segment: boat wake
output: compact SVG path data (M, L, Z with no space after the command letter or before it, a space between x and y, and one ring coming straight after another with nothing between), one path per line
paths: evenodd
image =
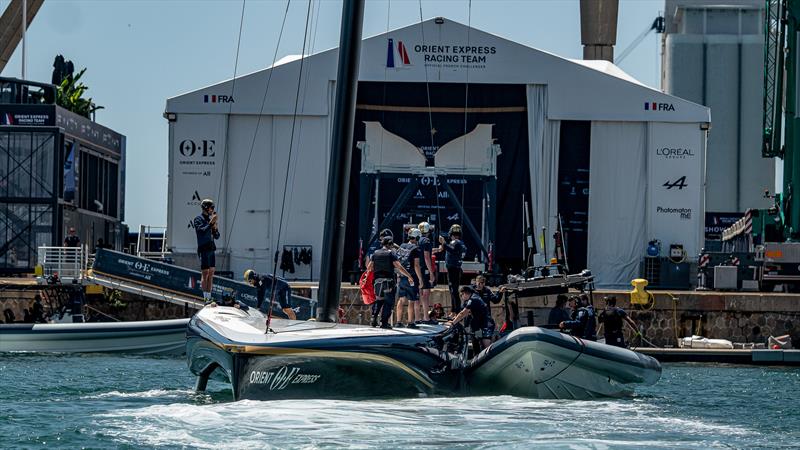
M582 401L526 399L508 396L459 398L429 398L382 401L290 400L265 402L249 400L205 405L173 404L119 410L95 416L97 432L121 442L149 447L166 445L202 448L241 448L353 446L357 448L378 447L481 446L491 448L530 448L531 443L556 447L587 446L640 447L644 441L653 447L702 447L717 446L723 436L757 437L760 433L754 430L698 420L666 417L663 409L640 399L613 400L592 402L590 408ZM675 429L683 430L679 437L673 433Z

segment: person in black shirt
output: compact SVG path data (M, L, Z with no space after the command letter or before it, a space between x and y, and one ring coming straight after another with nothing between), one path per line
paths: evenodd
M395 311L395 326L401 326L403 309L406 303L408 303L407 307L408 327L416 329L415 318L422 320L422 314L418 311L419 303L419 281L422 277L420 251L417 245L418 239L421 235L420 231L416 228L411 228L408 234L408 241L400 246L396 251L398 258L405 269L411 274L414 279L414 285L409 284L405 278L399 279L398 294L398 299Z
M214 210L215 206L213 201L209 199L204 199L201 203L202 212L193 220L192 224L196 232L197 242L197 253L200 260L201 272L201 287L205 303L214 306L211 297L213 278L215 270L215 254L216 246L214 241L220 238L217 222L218 222L218 216Z
M291 289L288 283L280 277L275 277L274 282L271 274L258 275L253 269L249 269L244 272L244 280L257 288L257 308L263 312L268 312L270 306L273 284L275 287L275 298L284 314L291 320L296 320L296 315L291 306L290 294ZM268 292L270 297L267 297Z
M421 265L422 277L420 288L420 302L424 317L423 321L427 323L431 322L429 315L430 305L429 301L432 288L436 285L436 269L432 260L433 246L430 239L431 225L427 222L420 222L418 226L421 234L418 244L421 254Z
M558 327L561 322L567 321L571 320L570 313L565 307L568 299L566 295L559 294L556 300L556 304L551 310L549 314L547 324L552 327Z
M81 243L80 238L76 235L76 231L74 227L69 227L68 231L68 235L64 238L64 247L79 247Z
M393 245L393 239L387 236L381 240L382 248L375 251L368 265L368 270L374 271L374 288L376 296L376 302L377 306L374 313L372 323L375 327L377 320L377 315L380 314L381 328L393 328L389 323L393 310L395 296L396 282L395 270L399 271L401 274L407 278L410 285L414 287L414 281L412 275L401 265L396 254L392 249Z
M491 311L491 304L498 304L502 299L502 295L506 288L501 288L499 291L495 292L486 286L486 277L483 275L479 275L475 278L473 286L471 286L475 293L480 296L490 309Z
M563 321L559 324L559 328L563 330L570 330L572 335L587 340L596 341L596 318L594 308L589 302L587 297L578 298L574 296L569 299L569 306L575 313L575 317L573 320Z
M440 245L436 252L445 252L445 264L448 274L448 284L451 300L451 313L456 314L461 310L461 304L458 293L462 271L462 264L463 258L466 252L466 248L464 244L461 240L461 227L456 224L451 226L449 234L451 239L448 243L444 236L439 236L439 241Z
M605 343L609 345L625 348L627 347L623 334L624 322L627 322L638 334L638 328L636 324L627 314L623 309L616 306L616 299L613 295L605 298L606 304L606 308L598 317L598 322L602 324L604 328Z
M43 305L41 301L41 296L37 293L34 298L34 302L31 309L32 318L34 323L45 323L44 313L44 309Z
M490 345L495 331L495 323L491 316L488 305L484 302L478 294L474 292L472 288L468 286L462 286L459 290L459 297L464 302L460 311L452 320L450 324L457 324L469 316L471 319L469 325L474 337L479 340L481 349L484 349Z

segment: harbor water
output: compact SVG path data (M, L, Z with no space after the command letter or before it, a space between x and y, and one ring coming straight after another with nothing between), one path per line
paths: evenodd
M246 401L232 402L226 384L211 382L207 394L193 393L194 381L183 358L156 358L90 355L0 354L0 448L210 448L217 449L325 447L390 448L440 447L481 448L628 448L656 447L673 448L790 448L800 443L800 369L682 364L666 364L659 384L638 389L634 398L597 401L538 400L509 397L436 398L371 401Z

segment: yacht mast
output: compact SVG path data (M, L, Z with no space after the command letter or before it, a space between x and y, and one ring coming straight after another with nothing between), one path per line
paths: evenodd
M339 301L345 233L353 140L353 136L364 5L364 0L345 0L343 4L334 113L328 181L321 265L322 269L319 284L319 305L317 309L317 320L323 322L335 322Z

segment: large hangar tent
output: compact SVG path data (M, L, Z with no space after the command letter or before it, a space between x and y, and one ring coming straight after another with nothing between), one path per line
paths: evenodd
M559 213L566 232L571 269L590 267L602 285L625 285L637 275L648 240L683 245L690 259L700 251L703 234L706 129L711 120L709 109L645 86L606 61L571 61L446 19L433 19L363 40L355 139L390 167L408 166L408 177L395 179L399 183L430 171L438 149L456 142L468 142L470 132L479 132L487 152L487 162L496 173L496 196L489 205L465 178L460 193L467 217L484 225L487 212L496 223L495 259L505 267L519 266L523 255L522 198L529 199L537 234L546 226L550 252ZM168 99L166 109L170 134L168 242L178 261L194 265L195 239L188 222L198 213L201 198L215 198L222 216L219 267L239 272L249 267L270 271L283 244L311 246L313 267L320 267L332 107L336 74L337 48L304 57L287 58L269 68ZM354 150L348 222L347 270L359 254L359 197L362 150ZM460 219L436 202L441 228ZM420 150L405 160L395 152L410 145ZM430 182L419 197L443 197ZM288 189L282 228L279 223L285 185ZM297 121L293 120L295 96L299 91ZM473 247L468 258L485 258ZM457 151L450 151L449 165L458 160ZM291 144L291 170L285 179ZM289 277L319 275L297 272ZM369 136L392 136L370 141ZM365 170L377 168L371 160Z

